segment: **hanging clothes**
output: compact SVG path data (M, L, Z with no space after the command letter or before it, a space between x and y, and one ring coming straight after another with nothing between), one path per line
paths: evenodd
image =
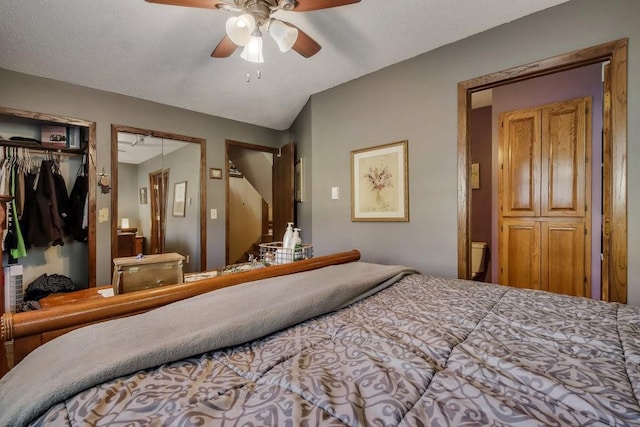
M21 161L23 148L5 147L3 151L2 168L2 176L0 180L0 186L2 186L2 193L12 196L12 200L6 204L6 233L3 234L3 249L10 255L9 262L11 263L13 259L24 257L27 255L18 218L16 205L17 181L23 165Z
M30 214L36 207L36 196L35 183L37 175L32 169L26 172L24 179L24 201L23 214L20 219L20 223L26 248L30 248L32 245L30 238L31 234L30 229L30 225L31 219Z
M54 162L53 175L58 213L62 222L63 232L66 236L70 231L70 201L65 180L63 176L60 173L59 165Z
M16 185L17 177L21 172L17 164L16 163L12 169L11 178L11 195L14 197L10 204L11 227L11 231L14 235L14 245L10 250L10 254L13 259L17 259L28 256L24 242L20 225L16 205Z
M86 157L83 157L83 163L77 174L75 182L69 197L69 216L70 230L71 234L76 241L87 242L88 238L88 223L86 214L88 207L88 178L86 174Z
M37 178L35 208L29 212L29 234L28 239L31 244L37 247L46 247L50 244L54 246L59 245L64 246L62 221L59 214L57 203L56 188L53 174L54 162L51 160L43 160L41 163L40 171Z

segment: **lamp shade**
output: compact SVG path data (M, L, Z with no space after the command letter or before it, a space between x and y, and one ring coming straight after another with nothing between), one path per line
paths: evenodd
M262 39L260 31L257 28L252 35L248 44L244 48L240 57L250 62L259 63L263 63L264 61L262 51Z
M254 17L249 14L242 14L244 15L230 17L226 23L226 32L230 39L238 46L245 46L249 43L251 36L256 24Z
M296 41L298 36L298 32L297 28L292 27L278 20L272 19L269 26L268 30L273 39L275 40L281 52L286 52L290 50Z

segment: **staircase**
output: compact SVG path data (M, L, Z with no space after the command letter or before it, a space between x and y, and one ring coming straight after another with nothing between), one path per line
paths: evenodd
M273 226L272 221L269 220L269 207L266 201L263 198L262 203L262 234L257 241L252 244L251 247L246 250L238 260L235 260L235 263L241 263L249 261L249 256L252 255L256 259L260 259L260 244L265 243L271 243L274 241L273 232Z

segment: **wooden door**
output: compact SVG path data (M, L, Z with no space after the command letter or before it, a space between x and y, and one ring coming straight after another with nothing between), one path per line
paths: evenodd
M568 101L552 105L542 110L542 127L541 190L541 216L550 217L569 217L584 218L586 214L586 182L585 175L586 155L585 150L586 138L585 134L586 130L585 117L587 105L585 101Z
M501 240L498 246L505 249L501 252L500 265L499 283L521 288L534 289L540 289L540 222L521 220L504 220L501 226Z
M611 163L613 146L612 130L611 97L612 96L610 74L611 73L610 64L604 65L604 91L603 114L603 145L602 150L603 154L602 179L603 184L602 189L602 224L601 228L602 244L601 281L601 299L604 301L618 301L626 303L626 267L624 276L625 290L624 295L616 295L615 288L611 290L611 283L616 283L616 280L610 280L610 274L615 270L610 263L612 254L611 223L611 208L613 201L613 185L612 187L614 171Z
M164 232L166 221L166 215L168 180L168 170L163 170L150 173L151 218L150 254L159 254L164 253Z
M585 245L585 223L581 221L570 222L541 222L541 247L546 249L542 253L541 266L540 271L545 275L541 279L542 288L540 289L562 294L578 296L590 296L590 290L586 289L587 282L585 272L585 250L590 245Z
M281 147L277 155L274 156L273 173L273 233L275 241L280 241L286 229L287 222L295 222L294 213L294 173L295 151L294 142Z
M501 194L503 198L503 216L508 217L521 217L526 216L531 217L540 215L540 154L540 110L526 110L507 115L504 120L501 120L503 133L508 142L503 151L503 159L502 166L505 183L505 189Z
M572 100L501 114L499 198L499 282L507 285L537 289L578 296L590 296L590 236L591 209L590 204L591 185L590 158L590 97Z

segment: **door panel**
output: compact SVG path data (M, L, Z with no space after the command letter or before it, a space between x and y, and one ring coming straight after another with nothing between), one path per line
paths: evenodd
M287 222L294 222L294 170L295 148L293 142L281 147L277 155L274 156L273 175L273 228L274 238L277 242L281 240L286 229Z
M585 226L583 221L566 223L562 222L542 222L541 227L542 260L541 267L541 289L561 294L590 297L590 290L586 289L587 281L585 275Z
M540 289L540 268L539 258L540 254L539 229L540 223L533 221L511 220L505 220L501 226L502 234L502 246L505 250L500 251L500 278L499 283L519 288Z
M584 217L585 211L585 100L579 100L556 104L542 110L542 139L541 182L549 184L541 186L541 216L563 216Z
M626 302L626 293L623 298L611 298L611 293L610 284L616 281L610 282L611 267L610 263L612 251L611 230L611 220L609 212L611 212L613 187L605 183L613 183L613 172L611 163L613 142L612 136L611 105L610 64L604 65L604 88L603 123L603 165L602 170L603 174L602 179L603 184L602 191L602 231L601 229L602 243L601 282L601 299L604 301L615 301Z
M540 158L539 154L540 148L540 111L535 110L521 112L507 113L501 116L503 139L503 160L502 169L503 175L502 204L505 216L534 216L539 215L539 191L540 185L539 164Z

